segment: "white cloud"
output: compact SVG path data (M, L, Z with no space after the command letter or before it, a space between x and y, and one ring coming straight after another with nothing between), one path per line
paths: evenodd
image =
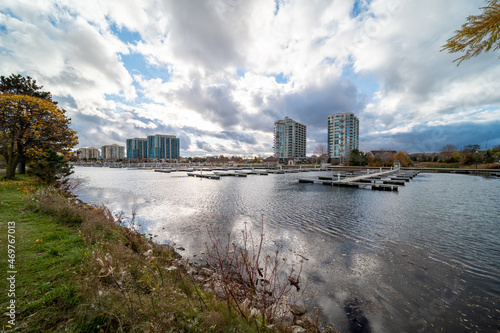
M79 133L81 145L100 145L134 136L144 136L152 131L167 131L184 139L183 155L211 153L218 149L229 155L256 151L271 154L273 122L287 115L306 124L314 138L310 145L326 140L326 116L341 111L354 111L361 120L361 149L372 149L369 142L363 142L363 138L414 133L417 129L471 122L483 124L486 118L494 121L498 113L500 98L498 61L496 54L486 54L464 63L458 68L451 62L456 56L439 51L442 45L471 13L477 13L483 1L379 0L358 2L350 1L279 1L278 9L275 0L143 1L15 1L0 3L0 70L2 74L19 73L32 76L58 99L63 107L67 108Z

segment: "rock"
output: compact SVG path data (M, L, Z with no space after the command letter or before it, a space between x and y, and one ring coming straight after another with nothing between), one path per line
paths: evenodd
M248 318L253 318L259 315L259 310L255 308L252 308L250 311L250 317Z
M207 268L200 268L199 273L201 275L208 276L206 277L211 277L213 274L215 272Z
M296 316L300 316L304 315L307 311L307 309L301 306L296 304L292 304L291 306L290 304L290 311Z
M281 318L281 321L282 325L287 326L291 326L293 323L294 318L293 314L289 311Z
M176 249L180 251L185 251L185 248L183 247L177 247Z
M306 333L306 329L300 326L296 325L294 326L292 326L292 332L295 333Z
M299 278L297 277L291 277L291 275L288 279L288 280L290 284L290 285L295 286L297 291L300 291L299 280Z
M215 284L214 288L215 294L216 292L217 297L224 299L228 298L227 297L225 290L219 285L217 284Z
M284 326L290 326L292 325L294 320L294 316L287 305L274 305L272 311L274 312L274 316L277 323L279 323Z
M305 325L307 325L305 321L300 319L298 319L296 320L296 324L297 326L308 327Z
M167 271L174 271L178 269L176 266L171 266L167 268Z
M248 298L244 300L241 305L242 305L243 310L246 311L247 311L251 303L249 299Z

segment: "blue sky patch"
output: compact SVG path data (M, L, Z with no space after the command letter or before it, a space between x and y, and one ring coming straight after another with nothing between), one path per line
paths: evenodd
M239 77L244 77L245 75L245 71L242 69L237 69L237 70L236 72Z
M356 17L366 10L366 5L364 5L365 1L363 0L356 0L355 2L351 13L351 17Z
M110 26L111 31L123 41L126 42L133 44L137 44L137 42L141 40L141 37L139 33L128 30L126 27L118 27L114 24Z
M284 84L285 84L289 82L289 78L284 75L283 73L279 73L278 75L274 75L274 77L277 83Z
M377 82L378 82L375 76L367 74L361 75L357 74L353 69L352 65L348 65L350 66L344 68L343 77L348 79L353 82L357 89L359 93L363 93L367 95L372 96L380 88Z
M154 79L159 78L166 82L170 80L170 74L167 68L161 67L154 67L149 65L143 55L136 53L132 53L127 55L123 54L120 55L123 63L128 72L132 75L136 74L140 74L146 79Z

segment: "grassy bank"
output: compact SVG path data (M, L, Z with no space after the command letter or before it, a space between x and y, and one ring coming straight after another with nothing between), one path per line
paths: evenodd
M15 295L2 292L0 299L3 313L11 301L15 300L15 318L4 315L0 318L0 327L6 331L39 332L121 332L251 332L292 331L291 325L281 326L270 318L265 319L253 309L242 307L241 313L236 313L229 304L230 300L220 300L209 286L211 279L208 269L194 269L170 247L156 244L140 234L120 225L105 207L90 207L59 191L39 185L31 178L21 177L13 181L0 181L0 247L3 258L7 258L9 240L11 247L11 263L3 259L1 267L3 274L0 286L2 291L12 289ZM304 329L295 327L295 331L317 331L311 324ZM15 281L6 279L14 274Z

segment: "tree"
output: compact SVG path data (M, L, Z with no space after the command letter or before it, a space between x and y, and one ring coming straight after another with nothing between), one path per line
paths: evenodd
M468 144L470 145L465 145L463 149L462 150L462 164L467 165L473 164L475 160L475 156L480 149L480 145L476 144Z
M70 153L70 149L74 147L78 142L76 132L69 128L70 120L65 114L65 110L59 108L53 103L48 100L24 95L0 94L0 154L4 156L6 161L7 167L6 178L13 178L19 161L24 157L32 159L49 149L65 154Z
M0 93L7 94L25 95L40 98L45 99L55 104L58 104L52 100L52 96L50 92L42 91L43 86L38 86L35 80L28 76L26 78L18 74L12 74L8 77L0 76ZM19 163L18 173L23 174L25 173L26 160L26 156L21 156Z
M399 151L399 152L393 155L392 158L392 162L395 163L393 162L397 160L399 161L401 166L404 167L412 166L413 164L413 163L407 154L401 151Z
M452 144L447 144L441 148L440 157L441 160L447 162L448 162L451 160L453 153L457 152L459 149L458 147Z
M356 149L354 149L350 151L349 158L349 165L352 166L359 166L368 164L368 154L365 153Z
M69 164L66 157L62 155L51 149L49 149L32 165L31 172L46 184L58 186L59 185L64 185L68 182L68 177L73 173L72 168Z
M0 76L0 92L6 94L25 95L45 99L55 104L58 104L52 100L52 96L50 92L40 91L44 87L37 85L35 80L28 76L26 78L18 74L12 74L8 77Z
M457 30L455 35L447 40L447 43L442 47L441 51L446 50L450 53L463 52L466 53L452 62L458 61L457 67L463 61L479 55L483 52L495 51L500 49L500 0L488 0L486 6L481 8L482 12L480 15L472 15L467 18L467 22L463 24L460 30Z
M327 149L325 145L323 144L318 144L314 149L313 154L316 155L318 160L321 161L325 159L327 159Z

